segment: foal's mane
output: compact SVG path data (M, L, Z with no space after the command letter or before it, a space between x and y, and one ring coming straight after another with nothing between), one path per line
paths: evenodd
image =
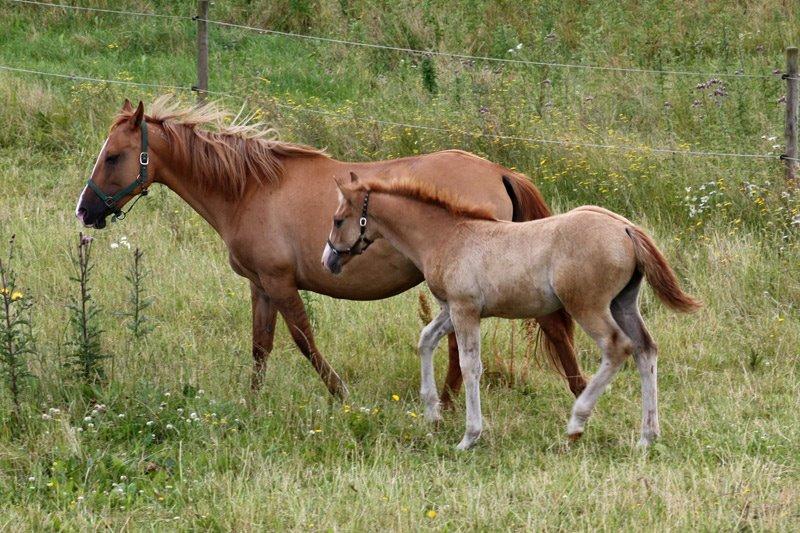
M476 219L491 220L497 220L488 204L480 205L468 203L445 190L438 188L432 184L408 178L389 181L371 181L356 184L356 190L384 193L414 200L444 209L453 215Z
M323 150L303 145L280 141L275 138L275 130L251 121L249 117L236 117L212 103L190 108L184 107L171 96L161 96L153 102L146 117L148 123L158 124L163 129L178 164L190 170L190 177L198 182L203 188L220 192L229 199L237 199L242 197L250 180L254 180L259 184L272 184L279 181L283 173L283 157L326 156ZM134 112L123 111L117 116L112 129L129 120Z

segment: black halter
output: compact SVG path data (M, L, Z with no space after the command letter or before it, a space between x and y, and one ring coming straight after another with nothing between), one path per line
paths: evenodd
M140 197L148 195L148 167L149 163L147 123L144 118L140 121L141 139L141 150L139 156L139 174L133 182L116 193L112 195L106 194L90 177L86 185L93 190L98 197L108 208L113 214L114 219L119 220L124 219L126 215L133 207ZM134 201L126 211L122 211L118 204L123 199L141 187L141 189Z
M358 239L349 247L345 249L337 249L329 239L327 240L327 244L334 253L338 255L360 255L374 242L365 236L366 231L368 208L370 194L367 190L364 200L362 208L361 216L359 220L360 231Z

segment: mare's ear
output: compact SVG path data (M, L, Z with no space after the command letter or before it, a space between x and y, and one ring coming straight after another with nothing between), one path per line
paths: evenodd
M351 177L350 183L354 183L358 182L359 178L358 177L355 173L351 171L350 174L350 179Z
M344 185L340 180L340 179L335 176L334 175L333 179L339 191L344 192Z
M138 107L132 116L130 120L131 126L135 128L139 126L144 117L144 106L142 101L139 101Z
M133 111L133 107L129 99L127 98L126 98L123 104L122 108L122 112L127 113L129 113Z

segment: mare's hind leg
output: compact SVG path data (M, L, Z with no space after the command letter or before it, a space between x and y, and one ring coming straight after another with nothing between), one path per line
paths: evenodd
M439 399L436 388L436 384L434 375L433 356L434 351L443 336L452 333L453 329L447 305L443 302L441 312L422 330L418 346L421 368L421 386L420 393L425 405L425 418L430 421L437 422L441 420Z
M593 311L585 311L575 318L578 323L594 340L600 348L602 353L602 358L599 370L590 381L588 385L575 402L567 428L568 437L572 440L576 440L582 435L587 421L599 397L617 372L627 356L631 353L632 343L615 321L608 309Z
M640 377L642 390L642 424L640 446L648 446L656 440L660 433L657 399L657 346L650 335L645 326L638 309L638 296L642 275L637 273L621 293L612 301L611 310L613 317L633 343L634 357Z
M440 398L442 407L446 409L453 409L453 395L457 394L463 382L460 366L458 344L454 333L448 334L448 368Z
M573 342L574 331L572 319L566 310L562 309L558 311L536 319L545 335L545 348L551 353L550 357L553 357L553 351L558 358L558 362L563 370L570 390L576 398L580 395L587 386L587 382L578 363Z

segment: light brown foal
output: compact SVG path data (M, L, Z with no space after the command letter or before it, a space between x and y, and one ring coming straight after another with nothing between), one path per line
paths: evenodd
M432 353L441 338L454 330L460 347L460 363L466 390L466 432L457 449L473 447L482 430L479 385L482 368L480 357L480 319L489 316L512 318L539 317L564 308L595 341L603 354L599 370L575 402L566 431L572 440L580 437L596 401L627 357L633 353L641 379L643 404L641 445L649 445L659 434L657 399L657 349L640 316L637 300L641 281L644 276L659 298L673 310L684 312L694 311L701 305L681 290L675 276L664 257L647 234L620 215L598 207L583 206L564 214L532 222L514 224L496 220L490 210L461 202L428 184L412 180L359 182L354 174L350 183L340 185L340 197L321 262L333 272L340 271L350 258L339 252L360 239L386 239L422 271L433 295L440 301L441 313L423 329L419 343L421 362L421 391L427 420L441 419L433 372Z
M331 394L345 396L346 386L318 348L298 290L308 290L334 297L355 300L373 300L395 295L420 283L423 278L415 266L384 241L370 248L371 260L354 259L346 275L335 277L318 263L319 252L329 230L329 215L335 208L338 197L332 177L346 178L353 169L366 177L388 179L400 176L411 176L489 203L495 216L506 220L526 220L548 216L549 211L537 189L523 176L466 152L453 150L387 161L357 163L338 161L314 148L275 140L259 125L229 126L227 113L213 105L183 108L176 101L162 97L155 101L146 116L142 102L136 109L127 100L114 122L90 175L93 186L82 189L75 215L88 227L103 228L107 217L154 183L161 183L181 197L213 227L226 244L232 269L250 281L252 308L253 389L258 389L273 342L277 315L281 313L296 344L322 378ZM571 391L576 395L586 386L572 347L572 319L564 312L540 318L547 343L565 371ZM447 403L451 391L460 388L461 378L457 350L453 341L449 371L441 399ZM148 163L143 174L141 161Z

